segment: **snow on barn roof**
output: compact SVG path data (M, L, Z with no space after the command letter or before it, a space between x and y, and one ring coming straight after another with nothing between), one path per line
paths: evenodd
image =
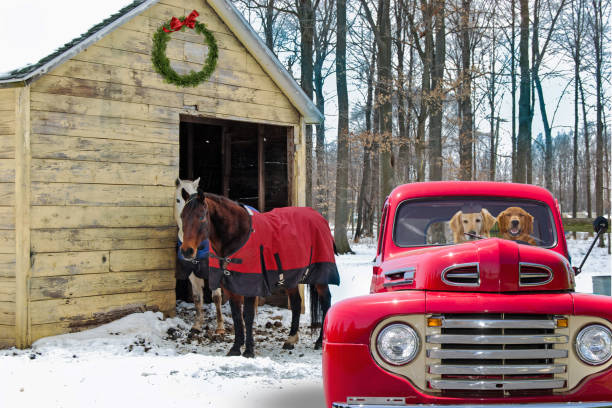
M249 24L238 10L233 6L229 0L207 0L208 3L255 59L292 103L304 118L306 123L320 123L323 117L312 101L303 91L294 79ZM85 49L112 31L158 2L160 0L135 0L114 14L92 27L83 34L75 38L44 57L37 62L5 73L0 73L0 86L12 83L30 83Z

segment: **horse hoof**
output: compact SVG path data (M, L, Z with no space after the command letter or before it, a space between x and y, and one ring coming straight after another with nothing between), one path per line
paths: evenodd
M236 348L232 347L227 354L227 356L240 356L241 354L240 348Z
M255 356L253 351L252 350L250 351L245 351L242 355L243 357L248 358L254 358Z
M296 347L294 345L287 342L284 343L282 348L285 350L292 350Z

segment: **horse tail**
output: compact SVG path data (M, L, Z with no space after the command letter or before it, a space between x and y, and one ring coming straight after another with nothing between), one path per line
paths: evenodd
M315 328L319 327L322 323L322 313L321 306L318 293L315 285L310 283L309 287L310 301L311 323L311 328Z
M333 250L335 255L339 255L339 253L336 246L335 241L332 237Z

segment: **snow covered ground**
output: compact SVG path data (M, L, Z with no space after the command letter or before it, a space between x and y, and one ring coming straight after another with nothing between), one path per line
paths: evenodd
M312 349L316 333L311 335L307 317L303 318L299 345L292 351L281 350L291 318L288 311L266 306L259 309L256 322L256 359L224 356L231 344L232 336L188 335L195 312L191 304L180 303L176 318L163 319L160 313L147 312L130 315L109 324L84 332L41 339L28 350L0 350L0 407L41 405L55 407L107 407L114 406L183 407L195 404L219 408L262 407L323 407L324 403L321 380L320 352ZM337 258L343 285L332 288L333 301L369 292L374 245L370 243L352 246L357 255L344 255ZM592 291L591 276L610 273L610 258L605 249L595 248L582 273L577 278L577 290L583 292ZM591 240L569 240L573 264L579 264ZM209 327L214 328L212 305L208 305ZM232 324L227 303L225 307L226 325Z
M610 276L612 273L611 257L607 254L607 248L599 248L596 244L582 269L583 272L576 277L576 291L584 293L593 293L592 277L595 276L605 275ZM593 237L589 237L587 233L577 233L577 239L568 239L568 246L573 266L579 266L593 240Z

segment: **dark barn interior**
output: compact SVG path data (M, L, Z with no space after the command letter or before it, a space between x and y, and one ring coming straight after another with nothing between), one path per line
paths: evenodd
M180 149L179 178L193 180L200 177L199 187L208 192L225 196L233 200L250 206L260 211L268 211L274 208L290 205L290 176L291 170L288 158L292 151L292 144L288 143L292 128L271 125L195 117L181 116L180 131ZM189 282L178 280L176 292L177 299L190 300Z
M180 161L179 176L183 179L194 179L200 177L199 185L204 191L226 196L233 200L249 205L261 211L289 205L288 148L288 127L223 120L182 117L180 128Z

